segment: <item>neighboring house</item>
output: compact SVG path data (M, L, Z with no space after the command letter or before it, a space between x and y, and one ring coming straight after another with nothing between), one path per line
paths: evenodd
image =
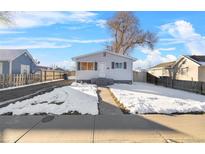
M0 49L0 74L22 74L27 73L25 74L34 73L36 69L36 63L32 56L30 54L26 49Z
M157 77L169 77L172 70L172 68L176 61L172 61L172 62L161 63L151 68L150 68L148 72L153 75Z
M201 81L205 82L205 56L198 56L194 55L190 56L188 55L184 55L186 56L183 56L178 59L173 67L173 78L177 79L178 80L186 80L197 81Z
M98 52L94 53L88 54L82 56L74 57L73 60L76 61L76 80L79 81L89 81L94 78L105 78L112 79L117 82L129 82L129 83L133 81L133 63L136 59L133 58L128 56L118 54L111 52Z
M41 71L50 70L55 70L51 67L38 65L37 64L36 69L37 71Z
M65 72L65 69L58 67L56 68L55 69L55 70L63 72Z
M37 71L54 71L65 72L65 70L59 67L55 68L46 66L37 65L36 68Z
M166 76L167 77L171 77L172 79L181 80L196 81L200 81L205 82L205 56L201 55L202 56L192 55L182 55L178 60L174 62L162 63L153 67L150 70L149 68L149 73L153 75L158 77L162 77Z

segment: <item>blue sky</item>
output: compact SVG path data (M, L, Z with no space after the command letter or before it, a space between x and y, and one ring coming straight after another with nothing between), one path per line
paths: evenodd
M0 48L27 48L36 60L37 58L41 63L41 65L46 65L50 66L54 64L64 67L69 68L73 66L72 57L79 55L103 50L106 43L110 41L112 37L110 32L106 25L106 21L112 17L115 12L13 12L12 17L15 24L7 26L0 24ZM145 68L150 67L158 63L163 62L176 60L180 55L187 54L205 54L205 12L135 12L135 15L139 18L141 27L142 29L151 31L157 33L159 40L154 50L150 50L146 48L139 47L134 49L132 56L139 60L134 63L134 68Z

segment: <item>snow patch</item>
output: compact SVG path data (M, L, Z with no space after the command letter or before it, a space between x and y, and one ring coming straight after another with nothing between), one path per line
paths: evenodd
M125 84L115 84L111 86L110 85L110 89L117 99L132 113L161 113L165 114L178 113L202 112L205 112L205 96L188 92L169 88L167 88L146 83L135 83L131 85Z
M0 114L4 114L12 111L13 115L31 114L30 115L41 113L54 114L55 114L59 115L65 113L76 111L82 114L90 114L94 115L98 114L98 97L96 92L98 88L94 85L90 84L72 83L72 85L54 89L53 91L40 95L34 97L23 101L19 101L13 104L11 104L3 108L0 108Z

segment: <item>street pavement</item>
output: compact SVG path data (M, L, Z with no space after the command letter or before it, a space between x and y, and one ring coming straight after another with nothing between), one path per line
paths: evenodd
M71 115L49 116L0 116L0 142L7 143L9 142L14 143L45 143L43 142L52 143L112 143L161 143L182 143L205 142L205 114L197 115L177 115L173 116L165 115L136 115L128 114L126 115L98 115L94 116L90 115Z

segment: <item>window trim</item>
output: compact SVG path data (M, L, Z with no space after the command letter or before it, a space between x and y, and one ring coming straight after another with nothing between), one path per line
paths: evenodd
M115 62L113 62L111 63L112 67L111 65L112 69L115 69L114 64L115 66Z
M126 69L127 69L127 62L123 62L123 68Z

